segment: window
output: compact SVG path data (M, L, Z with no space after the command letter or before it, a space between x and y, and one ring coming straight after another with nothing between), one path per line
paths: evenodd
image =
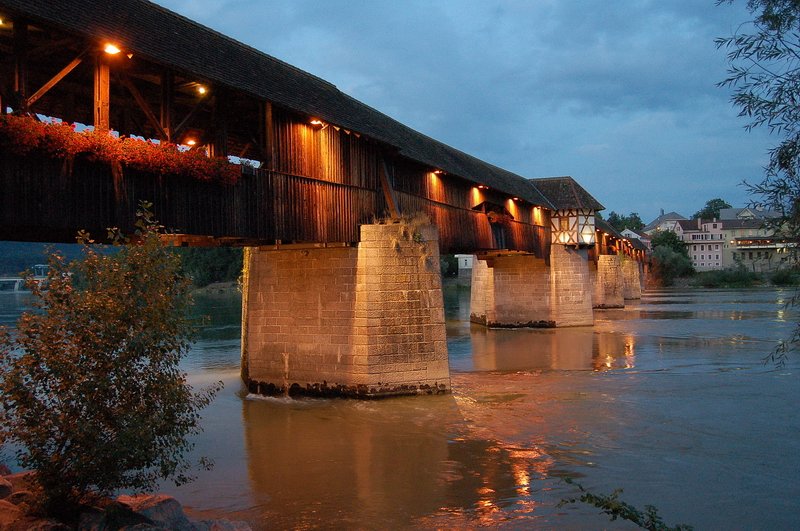
M750 251L748 253L748 257L751 261L753 258L753 253L754 252Z
M715 245L715 250L719 250L719 245L717 245L719 244Z
M719 260L719 254L716 254L715 257L716 260Z
M702 245L700 247L701 252L702 251L704 251L704 247L706 246Z

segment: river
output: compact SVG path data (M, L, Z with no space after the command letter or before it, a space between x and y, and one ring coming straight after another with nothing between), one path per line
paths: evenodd
M558 506L560 499L579 495L563 478L574 478L592 492L607 494L622 487L621 499L636 506L655 505L667 524L686 523L700 529L797 528L800 524L800 354L792 354L784 369L762 361L780 338L790 336L800 312L786 305L794 291L777 289L735 290L651 291L622 309L597 311L595 327L551 330L489 330L469 323L469 290L446 289L445 298L453 393L447 396L398 398L378 401L296 400L247 396L238 379L240 318L239 299L231 296L197 297L197 311L211 317L183 366L196 387L221 379L226 387L204 414L204 433L197 440L197 452L216 461L213 472L199 472L197 481L179 488L163 486L195 514L247 520L256 529L295 528L471 528L485 526L511 529L550 528L568 529L629 528L629 524L608 521L596 508L582 504ZM0 301L0 323L11 323L27 302L25 297L8 295Z

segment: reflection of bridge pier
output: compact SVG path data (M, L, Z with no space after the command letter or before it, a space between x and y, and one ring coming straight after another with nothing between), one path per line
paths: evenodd
M634 338L612 333L597 333L593 328L585 327L516 330L490 329L474 325L470 333L474 368L483 371L574 370L587 370L602 371L614 368L630 368L634 366Z

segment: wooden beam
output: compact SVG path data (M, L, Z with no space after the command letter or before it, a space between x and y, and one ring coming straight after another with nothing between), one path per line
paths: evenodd
M170 69L165 69L161 76L161 91L160 114L160 122L161 128L165 133L167 142L173 142L172 118L173 110L174 88L174 74Z
M274 157L274 146L275 142L274 135L273 112L273 107L271 101L263 101L260 105L260 109L261 117L259 127L261 140L259 148L265 158L265 167L271 169L274 167L273 161Z
M14 92L19 104L22 108L14 110L26 111L27 96L28 58L28 26L26 21L22 20L18 20L14 22L13 32L15 69L14 80Z
M173 138L177 140L180 135L193 117L200 109L205 101L205 99L199 99L183 120L179 124L175 129L173 134Z
M388 177L388 168L385 159L381 158L381 163L379 167L380 180L385 199L389 208L391 219L399 219L400 215L395 196Z
M30 107L59 82L77 67L83 61L83 53L71 61L71 62L48 81L32 95L27 99L26 106Z
M102 55L96 58L94 78L94 126L96 131L108 131L110 128L110 71L109 64Z
M211 156L218 157L227 157L228 153L227 148L228 139L227 135L228 131L227 114L229 93L220 87L213 93L212 116L212 127Z
M151 126L155 128L161 140L168 140L168 136L166 132L162 127L160 122L156 117L149 105L140 92L126 73L122 72L119 75L120 81L128 90L134 98L147 119Z

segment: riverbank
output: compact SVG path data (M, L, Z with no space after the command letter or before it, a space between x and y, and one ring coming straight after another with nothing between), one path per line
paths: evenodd
M240 284L236 281L229 281L225 282L214 282L202 287L196 287L191 290L194 295L213 296L227 296L241 292Z
M175 531L251 531L250 525L242 521L233 521L225 519L210 519L190 520L180 503L173 497L163 494L121 495L114 499L101 500L96 506L86 507L72 526L53 518L36 514L34 510L40 498L35 481L35 472L20 472L12 474L3 466L0 470L0 531L24 531L32 529L52 531L68 531L73 528L94 530L130 528L141 529L169 529Z

